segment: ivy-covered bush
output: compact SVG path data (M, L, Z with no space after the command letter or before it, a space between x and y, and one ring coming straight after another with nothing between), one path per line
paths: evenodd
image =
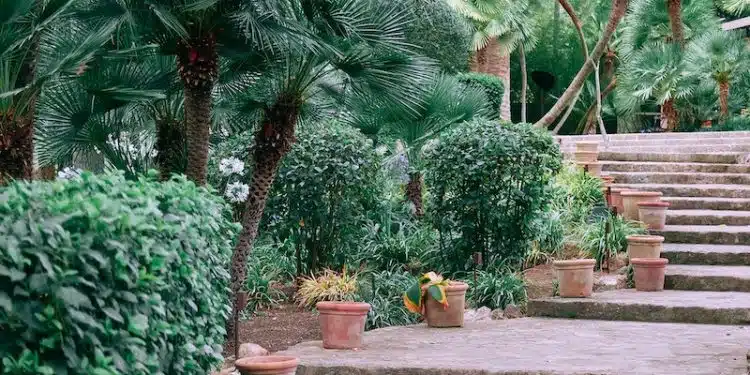
M223 360L221 353L225 334L225 322L229 312L228 267L234 240L240 227L231 221L230 209L221 199L179 176L161 184L155 174L127 182L122 175L96 176L85 172L80 177L52 182L14 183L0 190L0 352L3 374L125 374L129 375L174 374L205 374Z
M536 236L534 232L534 221L544 210L549 202L548 185L561 166L561 154L558 146L548 132L534 128L527 124L508 125L486 120L475 120L454 128L441 136L439 142L427 155L428 167L426 183L432 193L434 222L440 233L441 251L445 259L447 268L452 271L469 270L472 253L482 252L485 268L501 265L520 266Z
M299 128L296 142L290 152L284 159L271 190L260 232L281 242L291 241L296 245L297 271L301 274L308 274L324 267L339 268L345 263L346 253L360 244L360 240L365 234L362 229L367 220L367 212L379 202L380 188L377 177L381 162L372 145L371 141L354 128L332 121L308 124ZM229 139L217 147L209 163L209 179L211 184L224 191L228 199L238 205L242 204L247 197L247 193L237 195L232 188L246 186L251 178L252 166L239 166L254 149L253 132L245 132Z
M489 113L489 116L493 119L499 119L499 110L501 105L504 92L504 88L502 80L496 76L483 73L469 72L467 73L462 73L457 75L457 77L462 83L479 87L483 89L490 103L492 109Z

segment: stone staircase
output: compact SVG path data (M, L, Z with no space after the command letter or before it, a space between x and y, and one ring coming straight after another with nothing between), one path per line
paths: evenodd
M611 135L606 145L601 136L582 136L560 137L561 149L567 154L572 154L578 141L599 141L603 173L615 177L616 187L663 192L665 201L671 202L665 230L651 232L666 237L662 256L669 259L664 292L638 292L632 289L611 290L594 294L591 298L578 299L547 298L529 301L528 315L567 318L720 324L750 324L750 164L746 163L750 154L750 132L701 133L677 133Z

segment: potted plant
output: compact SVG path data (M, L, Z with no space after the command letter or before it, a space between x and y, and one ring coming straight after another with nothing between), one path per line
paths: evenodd
M648 229L655 230L663 230L666 223L666 215L670 202L660 202L642 202L638 203L639 219L648 226Z
M634 276L635 287L637 291L661 291L664 289L665 277L665 268L668 263L668 259L662 258L634 258L630 260L634 270Z
M235 369L242 375L294 375L298 366L298 358L286 356L257 356L239 359L235 363Z
M628 247L627 251L629 259L640 258L659 258L663 247L664 237L652 235L632 235L627 237Z
M410 312L423 314L429 327L462 327L464 323L465 295L468 288L468 284L445 279L434 272L429 272L420 277L404 294L403 298L405 306Z
M594 268L596 264L596 259L575 259L573 260L557 260L552 263L554 267L557 275L559 296L567 298L588 297L592 294L594 278Z
M580 142L576 142L576 151L579 152L594 152L598 153L598 147L599 143L595 141L578 141Z
M590 163L597 162L598 158L598 153L596 152L582 151L576 151L575 154L575 158L576 162L583 163Z
M601 162L576 162L576 163L579 167L583 169L590 175L595 177L599 177L601 174L602 168L602 166Z
M637 204L643 202L654 202L661 201L662 192L650 191L640 191L630 190L628 191L623 191L620 193L623 203L623 217L630 220L638 220L638 208Z

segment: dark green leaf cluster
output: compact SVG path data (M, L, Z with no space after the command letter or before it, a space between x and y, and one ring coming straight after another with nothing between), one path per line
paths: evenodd
M481 73L475 73L466 73L458 74L457 77L460 81L466 84L481 87L485 92L490 103L491 108L490 115L493 119L497 119L499 116L499 109L502 101L504 90L503 82L497 77L492 75Z
M479 271L475 282L473 278L466 281L470 286L467 292L467 301L475 307L487 307L491 309L503 309L510 304L521 306L527 302L527 297L524 280L517 274L513 273L507 271L491 272Z
M86 173L72 180L51 182L14 183L0 190L0 350L3 372L13 374L205 374L221 361L225 319L229 311L227 270L234 239L239 229L230 219L230 210L221 199L181 177L162 183L155 180L155 173L130 182L118 174L97 176Z
M482 252L485 267L490 267L494 264L518 265L522 262L534 239L533 222L549 203L548 183L561 168L561 154L558 146L547 132L536 129L526 123L513 125L484 120L476 120L455 128L441 136L439 144L427 154L428 171L426 175L426 184L431 187L433 198L433 217L440 233L442 250L446 259L446 267L453 272L467 270L472 253Z
M372 308L368 314L366 322L366 329L368 330L392 326L413 324L417 322L419 315L411 313L404 307L403 298L403 293L415 282L414 276L408 272L402 271L380 271L359 276L359 282L360 296L362 300L370 304Z

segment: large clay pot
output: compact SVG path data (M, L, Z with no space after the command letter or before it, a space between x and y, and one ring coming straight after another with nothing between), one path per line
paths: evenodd
M601 175L602 168L602 164L599 162L576 162L577 166L587 171L591 176L598 177Z
M661 192L645 191L639 191L632 190L628 191L624 191L620 193L623 201L623 217L629 220L638 220L638 208L637 204L641 202L655 202L660 201L663 194Z
M589 163L596 162L598 157L598 152L579 151L575 151L575 161L581 163Z
M633 235L627 237L628 245L627 251L629 259L640 258L659 258L663 247L664 237L651 235Z
M665 268L668 262L668 259L662 258L634 258L630 260L634 270L634 277L635 287L637 291L643 291L647 292L652 291L661 291L664 289L665 277Z
M295 375L299 363L298 359L294 357L284 356L258 356L254 357L249 357L240 359L235 362L235 369L238 370L241 375Z
M576 151L579 152L597 152L598 154L598 147L599 143L597 142L585 141L578 141L580 142L576 142Z
M622 198L621 193L625 191L630 191L629 189L623 188L612 188L610 198L610 206L616 208L619 215L623 215L624 209L623 199Z
M655 230L663 230L666 223L666 215L670 202L638 202L639 220L647 225L648 229Z
M591 296L593 287L594 277L594 269L596 262L594 259L578 259L574 260L562 260L554 261L553 264L557 275L559 296L568 298L587 297Z
M463 327L464 323L465 297L468 288L468 284L461 282L451 282L445 289L448 305L447 309L428 294L426 298L425 313L425 318L428 326L441 328L450 327Z
M370 305L366 303L352 302L317 302L316 307L320 315L319 319L323 340L323 347L327 349L353 349L362 347L362 339L365 327L366 317L370 309Z

